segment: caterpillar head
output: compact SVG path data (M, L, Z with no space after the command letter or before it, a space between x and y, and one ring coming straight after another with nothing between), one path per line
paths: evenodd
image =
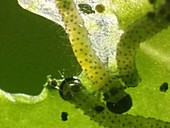
M73 98L74 97L74 93L75 93L81 90L82 86L82 83L81 82L77 77L73 76L74 77L69 77L64 80L61 84L59 88L59 93L61 97L65 100L69 100Z

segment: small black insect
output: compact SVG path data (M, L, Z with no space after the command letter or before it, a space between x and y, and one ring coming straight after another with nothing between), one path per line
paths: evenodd
M81 90L82 86L82 84L80 80L75 76L71 77L69 77L64 79L59 88L59 93L61 97L65 100L69 100L69 99L73 98L74 94L75 93Z
M68 113L66 112L62 112L61 115L61 120L63 121L67 121L68 119Z
M168 89L168 84L169 83L165 82L160 86L160 91L162 92L166 92Z
M95 13L95 11L91 9L93 8L88 4L78 4L79 10L86 14L90 14Z

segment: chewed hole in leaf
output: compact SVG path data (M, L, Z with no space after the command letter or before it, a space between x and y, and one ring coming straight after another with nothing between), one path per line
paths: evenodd
M63 121L67 121L68 119L68 113L66 112L62 112L61 115L61 120Z
M165 82L161 84L163 85L160 86L160 91L162 92L166 92L168 89L168 84L169 83Z

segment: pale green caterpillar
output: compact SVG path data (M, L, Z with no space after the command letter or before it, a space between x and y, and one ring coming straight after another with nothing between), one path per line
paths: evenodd
M84 28L84 23L81 17L78 12L74 3L73 0L56 0L56 3L63 20L65 24L66 30L69 36L70 41L75 55L81 67L86 74L88 78L89 79L93 82L94 88L93 86L94 91L102 90L100 91L104 94L104 98L108 107L111 111L121 113L126 111L130 109L132 105L132 101L129 94L128 94L124 92L124 88L122 84L118 78L114 78L109 71L108 67L105 66L96 55L95 52L91 46L91 43L89 38L88 37L88 33L85 27ZM128 107L122 111L117 112L117 108L121 106L122 108L126 102L128 105Z
M120 40L120 42L117 47L117 51L116 55L119 73L120 77L127 87L133 87L137 86L137 85L140 80L140 78L137 72L137 70L135 64L135 59L136 51L139 46L140 43L150 38L162 30L167 28L170 24L170 0L166 0L165 4L161 5L159 8L149 12L143 17L134 23L135 24L130 25L122 36Z
M78 12L74 3L72 0L56 0L57 5L59 9L59 11L65 24L67 33L68 33L69 37L72 47L74 53L77 59L83 70L91 81L92 81L95 86L94 87L95 90L97 90L104 86L110 79L110 75L108 70L106 66L104 66L95 53L91 46L91 43L88 37L88 33L85 27L84 28L84 23Z
M165 122L151 118L146 118L139 116L135 116L127 114L115 114L109 111L105 104L100 101L93 95L89 93L88 92L82 85L81 81L76 77L69 77L71 78L67 78L60 83L62 84L58 85L54 84L55 88L58 88L60 96L65 100L75 105L75 107L80 108L80 109L85 112L83 113L89 116L91 120L93 120L99 124L100 125L109 128L170 128L170 124L169 122ZM56 82L51 82L54 83Z

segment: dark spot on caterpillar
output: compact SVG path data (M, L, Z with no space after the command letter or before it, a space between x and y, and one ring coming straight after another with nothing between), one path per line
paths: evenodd
M68 113L66 112L62 112L61 115L61 120L63 121L67 121L68 119Z
M78 4L79 10L86 14L90 14L95 13L95 11L91 9L93 8L88 4Z
M168 84L169 83L165 82L160 86L160 91L162 92L166 92L168 89Z
M99 105L97 106L95 106L94 110L98 113L102 112L104 109L104 107Z
M105 6L102 4L98 4L95 6L95 10L99 13L103 13L105 10Z
M149 0L149 3L153 4L156 3L156 0Z
M118 102L114 103L109 101L110 102L106 102L106 105L108 109L112 112L117 114L121 114L128 111L132 106L132 100L129 94L127 94L127 95L120 99Z
M61 83L59 91L60 96L65 100L67 100L71 99L74 95L74 93L80 91L82 86L81 87L82 84L80 80L75 76L71 77L66 78L62 83Z

